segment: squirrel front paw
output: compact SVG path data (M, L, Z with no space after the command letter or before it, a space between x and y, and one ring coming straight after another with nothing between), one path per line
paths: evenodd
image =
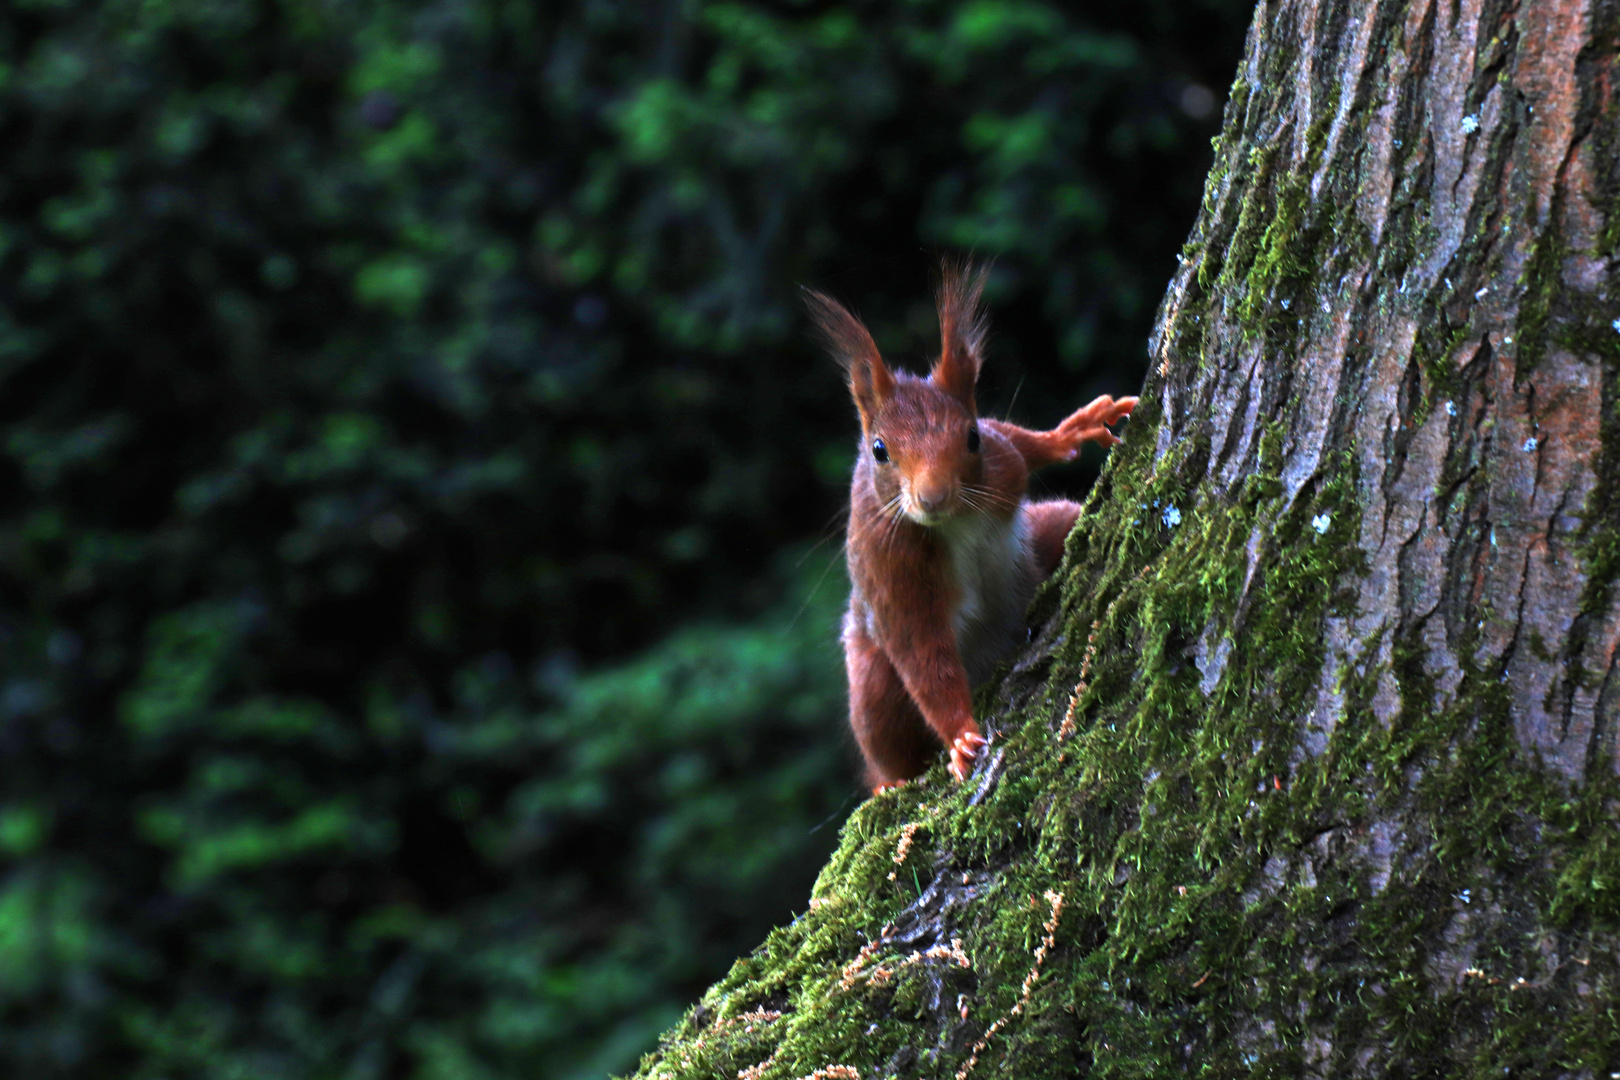
M1078 454L1080 446L1087 441L1096 442L1108 449L1122 441L1108 429L1130 414L1139 400L1136 396L1115 399L1109 395L1102 395L1066 418L1056 430L1068 447L1068 455L1071 459Z
M965 780L979 754L987 744L987 740L976 730L968 730L959 735L951 744L949 771L958 782Z

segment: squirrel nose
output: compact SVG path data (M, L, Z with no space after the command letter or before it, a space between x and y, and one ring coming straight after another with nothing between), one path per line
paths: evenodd
M932 513L940 509L946 501L948 493L944 486L927 488L919 488L916 493L916 500L920 508L926 512Z

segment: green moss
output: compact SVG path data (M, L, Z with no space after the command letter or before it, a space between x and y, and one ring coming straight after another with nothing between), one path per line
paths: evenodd
M1555 301L1562 289L1561 268L1566 251L1557 222L1561 218L1563 197L1560 190L1555 192L1549 216L1551 223L1536 239L1520 281L1522 292L1515 332L1517 343L1517 377L1522 378L1537 366L1545 353L1548 340L1548 331Z
M1239 318L1247 327L1258 324L1277 301L1276 294L1282 287L1314 276L1314 270L1301 265L1296 241L1302 228L1306 201L1305 180L1292 174L1280 184L1276 193L1273 215L1258 243L1256 253L1246 275L1243 299L1239 306Z
M1578 548L1587 577L1587 585L1579 609L1584 613L1597 614L1608 610L1613 583L1620 578L1620 364L1613 364L1606 376L1603 399L1600 448L1596 461L1596 481L1582 509L1583 525Z
M1251 179L1243 187L1244 193L1230 239L1224 245L1224 255L1218 267L1211 263L1207 275L1199 280L1206 289L1214 288L1231 289L1253 263L1271 218L1270 183L1278 152L1275 144L1249 147L1243 172ZM1234 149L1232 153L1242 153L1241 149Z
M1436 406L1445 401L1455 398L1462 389L1462 380L1459 374L1459 353L1468 340L1468 327L1450 327L1441 318L1422 326L1414 340L1412 358L1420 373L1420 380L1408 405L1410 412L1409 430L1414 430L1426 423ZM1436 302L1436 308L1444 304L1443 299Z
M1217 211L1231 167L1231 151L1221 136L1211 139L1213 162L1205 183L1201 210L1198 220L1200 226L1218 220ZM1221 271L1225 245L1215 241L1214 237L1202 235L1203 230L1195 227L1194 238L1182 252L1185 259L1200 258L1195 281L1205 291L1213 287ZM1237 107L1234 95L1228 112ZM1240 79L1233 92L1236 96Z

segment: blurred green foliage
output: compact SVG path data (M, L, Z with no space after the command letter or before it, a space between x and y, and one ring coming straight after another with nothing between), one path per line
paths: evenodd
M916 358L930 340L929 251L993 254L996 333L984 398L1046 424L1091 394L1136 386L1147 323L1195 208L1214 115L1248 12L1234 0L1151 0L1081 8L1041 2L773 3L460 0L14 0L0 9L0 852L0 1072L31 1077L587 1077L625 1068L723 966L801 902L852 791L834 627L841 583L810 584L835 551L785 561L838 510L853 426L834 371L805 341L795 286L807 282L856 302L886 349Z

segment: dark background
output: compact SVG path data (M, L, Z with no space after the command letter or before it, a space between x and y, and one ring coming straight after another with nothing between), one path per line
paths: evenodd
M917 365L936 346L929 288L940 254L993 256L993 335L981 406L1044 427L1096 394L1138 387L1150 319L1191 221L1250 7L1235 0L1133 0L1127 3L815 3L246 0L11 0L0 12L0 1074L27 1077L585 1078L626 1069L725 966L798 908L858 791L833 627L842 598L837 520L856 428L834 365L814 351L798 302L800 283L828 290L859 309L892 359ZM1081 492L1100 456L1036 481L1047 491Z

